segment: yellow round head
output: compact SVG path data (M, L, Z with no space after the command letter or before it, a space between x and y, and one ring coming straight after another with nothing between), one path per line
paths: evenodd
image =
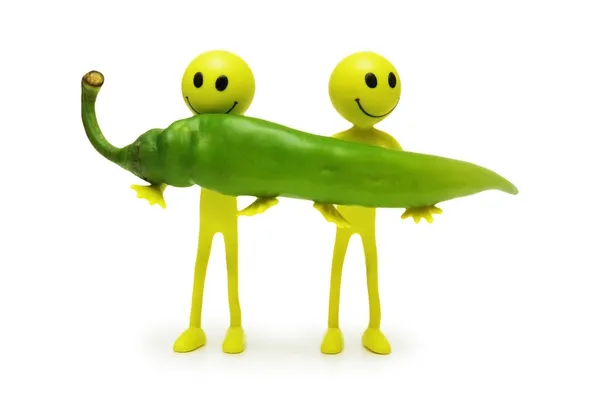
M339 114L357 127L368 128L381 121L391 113L399 102L401 91L401 82L396 68L384 57L373 52L358 52L345 58L337 64L331 75L329 83L329 93L332 104Z
M243 114L251 105L255 92L255 81L252 71L245 61L235 54L220 50L215 50L201 54L191 61L184 73L181 86L183 97L189 109L195 114L208 113L220 113Z

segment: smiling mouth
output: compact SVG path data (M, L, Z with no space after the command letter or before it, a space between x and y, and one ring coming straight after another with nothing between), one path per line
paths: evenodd
M359 98L356 98L355 100L360 110L366 115L372 118L380 118L384 117L388 115L394 110L398 103L399 102L396 103L392 109L388 112L381 115L374 115L367 112L362 106Z
M186 95L186 100L191 109L197 114L201 114L201 112L199 112L194 108L190 102L188 97ZM230 109L224 113L226 114L230 113L235 107L238 103L239 102L235 101L234 102Z

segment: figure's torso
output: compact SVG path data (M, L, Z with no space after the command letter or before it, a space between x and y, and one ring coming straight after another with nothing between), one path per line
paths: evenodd
M224 229L231 229L237 225L237 199L236 197L224 195L201 187L200 204L200 220L201 226L205 226L223 232Z
M366 129L359 129L355 127L351 127L351 128L333 135L334 138L350 141L360 142L360 143L382 147L390 149L402 150L402 148L398 142L390 135L380 130L374 128Z
M401 145L390 135L373 127L369 129L359 129L355 127L351 128L333 135L334 138L387 148L389 149L402 150ZM340 206L337 206L337 208L352 226L352 230L358 233L368 231L374 232L376 213L376 209L353 206Z

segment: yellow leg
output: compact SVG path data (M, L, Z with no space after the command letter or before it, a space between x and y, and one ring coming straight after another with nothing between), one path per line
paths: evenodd
M245 339L244 332L241 325L241 310L239 298L238 281L238 244L237 221L234 220L235 224L225 232L223 234L226 253L227 274L228 282L228 297L230 312L230 327L227 332L222 347L223 352L231 354L235 354L243 352L245 348Z
M328 328L321 345L321 352L325 354L339 354L343 349L344 344L343 340L343 336L339 327L339 310L340 300L341 280L343 265L350 238L353 232L348 229L337 228L336 233L336 237L333 254L330 285L329 311L328 322Z
M194 279L192 297L192 301L189 326L187 330L182 333L175 342L173 348L175 352L183 353L193 351L205 345L206 341L206 337L204 332L201 328L201 315L203 300L203 295L206 273L210 255L213 239L215 234L214 231L204 228L201 221L194 275Z
M374 230L361 234L364 251L366 266L370 319L369 326L363 335L362 341L364 346L371 351L378 354L389 354L391 351L391 347L387 339L380 330L381 314L378 286L378 261L375 234Z

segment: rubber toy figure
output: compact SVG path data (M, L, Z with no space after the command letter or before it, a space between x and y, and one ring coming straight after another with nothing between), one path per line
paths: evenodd
M334 135L335 138L363 143L401 151L402 147L393 137L373 127L390 115L399 103L401 91L401 82L396 68L381 55L371 52L358 52L347 57L340 61L331 74L329 85L329 95L334 108L345 119L354 125L350 128ZM339 311L342 267L351 236L356 234L360 236L365 256L370 319L368 327L362 336L362 343L370 351L380 354L388 354L392 351L390 344L380 329L381 314L378 287L378 264L376 242L376 209L352 206L338 206L338 211L350 222L351 228L337 228L334 247L331 274L328 328L321 346L322 354L337 354L343 350L343 335L339 327ZM431 223L435 214L440 214L441 210L433 205L420 208L410 208L405 211L401 218L412 217L417 224L422 217Z
M188 329L183 332L175 342L173 348L175 352L183 353L192 351L203 346L206 342L205 332L201 329L201 318L205 280L213 239L216 234L221 233L224 239L228 284L228 294L230 313L230 325L221 348L226 353L234 354L243 352L245 345L245 337L242 327L238 288L238 248L237 197L229 196L201 187L199 234L194 276L190 319ZM253 74L246 62L231 52L216 50L203 53L193 59L183 74L181 88L184 101L193 114L213 113L242 114L250 107L255 93L255 82Z

